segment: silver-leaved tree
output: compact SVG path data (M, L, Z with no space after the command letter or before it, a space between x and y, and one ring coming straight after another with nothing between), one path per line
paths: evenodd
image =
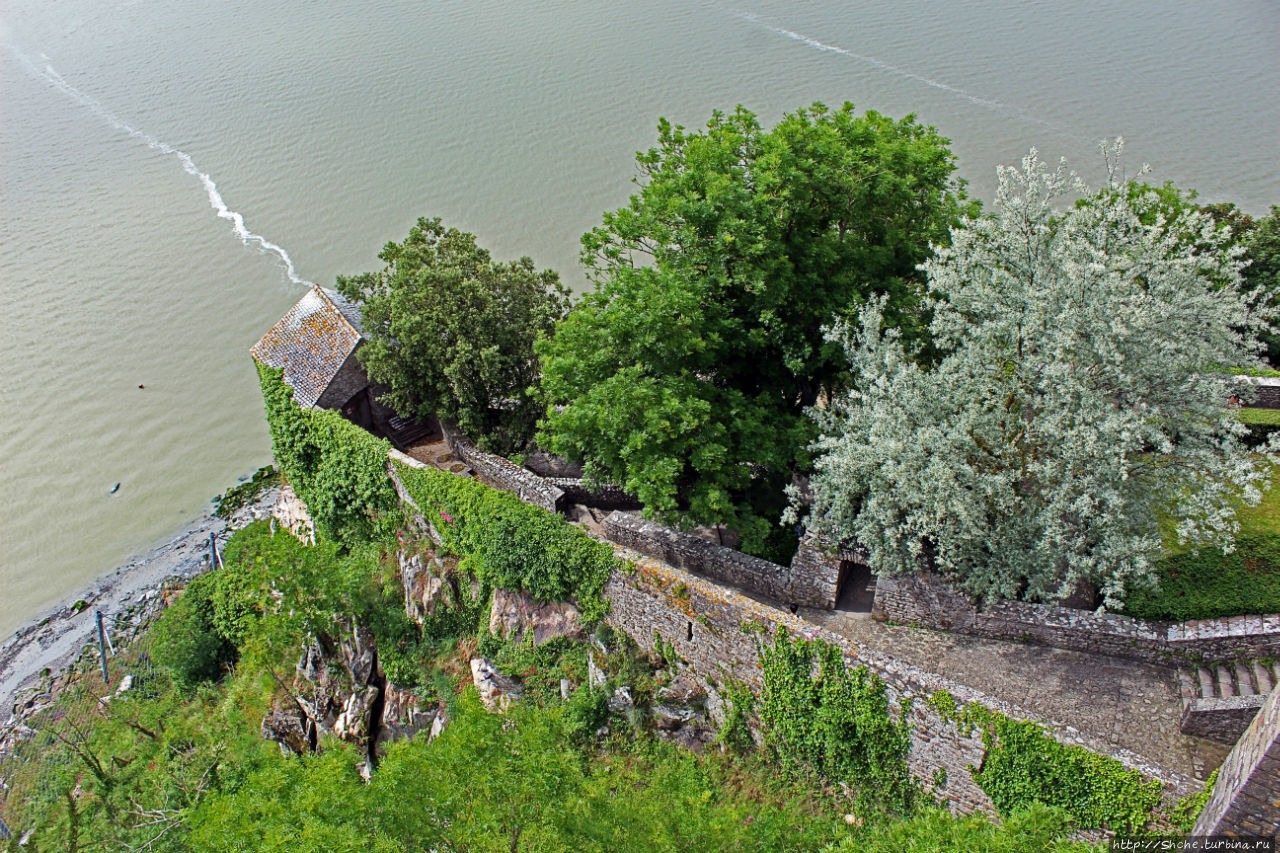
M1256 503L1270 464L1241 443L1246 430L1227 405L1238 389L1224 368L1259 365L1257 335L1270 313L1240 287L1240 254L1208 217L1190 210L1171 222L1162 217L1158 203L1117 178L1114 158L1108 187L1091 191L1064 163L1049 168L1033 149L1020 168L1001 167L996 205L990 215L964 221L923 268L937 294L931 330L944 357L931 369L917 364L871 304L856 324L832 332L847 348L856 389L812 414L821 427L807 523L833 539L854 539L869 548L875 573L899 574L930 564L981 598L1061 599L1086 582L1102 593L1104 606L1119 606L1127 589L1149 582L1161 547L1160 518L1173 519L1181 541L1229 545L1236 528L1232 500Z

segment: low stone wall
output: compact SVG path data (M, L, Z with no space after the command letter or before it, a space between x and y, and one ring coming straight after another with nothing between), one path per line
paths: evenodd
M1266 700L1266 696L1251 695L1230 697L1198 698L1186 703L1180 723L1181 733L1205 738L1228 745L1235 744L1249 726Z
M802 583L793 583L792 569L705 540L632 515L615 512L604 520L603 529L606 539L690 572L789 604L799 604L829 608L834 606L834 579L829 590L808 574L802 575Z
M615 571L604 592L613 604L607 620L649 650L656 649L656 637L671 645L685 666L709 685L713 709L720 703L718 688L730 677L748 684L758 696L763 683L754 637L742 629L749 624L759 625L770 635L782 626L794 635L820 639L841 649L849 666L864 666L885 680L893 707L898 699L910 698L911 746L907 762L912 775L932 790L938 768L946 771L946 783L933 792L956 813L993 812L991 801L973 780L970 767L980 767L985 751L980 733L961 734L954 723L943 718L923 701L933 693L944 688L960 703L978 703L1014 719L1035 719L1015 706L939 676L911 667L893 658L689 572L669 566L619 547L618 555L636 565L636 572ZM1127 751L1111 748L1069 727L1054 727L1053 736L1064 743L1077 744L1114 758L1149 777L1160 780L1170 801L1199 789L1196 783L1183 775L1149 763Z
M642 504L638 498L618 486L610 485L599 486L592 488L586 486L582 478L567 478L547 477L544 481L564 492L566 501L571 504L582 504L586 506L604 510L634 510L642 508Z
M972 598L960 592L934 573L877 578L873 616L880 619L997 639L1034 643L1054 647L1124 657L1164 665L1270 657L1280 655L1280 615L1235 617L1177 623L1149 621L1125 616L1022 602L997 602L980 609Z
M1280 833L1280 687L1276 687L1248 728L1222 764L1216 786L1192 831L1193 835L1238 835L1275 836Z
M1280 409L1280 378L1270 377L1254 377L1241 375L1234 378L1238 381L1253 386L1256 396L1245 404L1251 407L1269 409Z
M521 500L555 513L562 512L568 504L564 491L531 472L500 456L483 451L478 448L452 425L442 422L442 429L447 443L453 453L489 483L517 495Z

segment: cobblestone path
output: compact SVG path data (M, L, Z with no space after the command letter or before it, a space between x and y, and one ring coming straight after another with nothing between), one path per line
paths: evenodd
M1181 733L1178 728L1182 709L1175 670L1125 659L882 623L871 619L869 614L801 607L797 615L806 620L891 655L904 662L1013 703L1050 724L1064 724L1201 781L1222 762L1229 747Z

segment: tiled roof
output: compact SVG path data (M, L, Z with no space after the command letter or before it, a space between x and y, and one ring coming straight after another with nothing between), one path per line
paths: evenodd
M294 390L294 402L305 408L313 406L336 375L344 362L360 341L360 308L334 291L316 286L300 299L249 351L258 362L284 371L284 379Z

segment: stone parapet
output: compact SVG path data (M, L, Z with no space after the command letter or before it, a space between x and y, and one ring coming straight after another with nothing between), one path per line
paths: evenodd
M1163 665L1240 660L1280 655L1280 615L1235 617L1184 622L1163 622L1027 602L996 602L983 607L935 574L922 572L918 574L877 578L873 615L881 619L985 637L1130 658Z
M568 504L564 491L535 474L500 456L482 451L452 425L441 421L442 429L447 443L454 454L476 472L481 479L518 496L521 500L555 513L562 512Z
M1276 687L1271 693L1220 768L1217 783L1192 831L1192 835L1275 836L1280 832L1280 687Z
M830 608L834 606L836 577L832 575L829 584L821 580L827 564L803 565L800 571L734 550L629 514L614 512L604 520L603 535L608 540L701 576L785 603Z
M708 683L715 707L720 702L719 690L729 677L747 684L758 695L763 685L755 634L744 630L748 625L771 636L780 626L796 636L819 639L840 648L849 667L865 666L885 681L893 707L899 699L912 699L908 713L912 728L908 763L911 773L955 812L994 812L989 798L972 779L972 768L981 767L985 749L979 731L963 732L923 701L939 690L947 690L959 704L976 703L1015 719L1036 719L1018 707L938 675L915 668L885 654L704 578L619 547L618 556L635 564L636 572L615 571L604 591L612 604L607 620L649 650L656 649L658 639L672 648L684 666ZM1126 766L1162 782L1169 802L1199 789L1192 779L1071 729L1046 720L1055 739L1113 757ZM946 784L934 789L940 769L945 771Z

